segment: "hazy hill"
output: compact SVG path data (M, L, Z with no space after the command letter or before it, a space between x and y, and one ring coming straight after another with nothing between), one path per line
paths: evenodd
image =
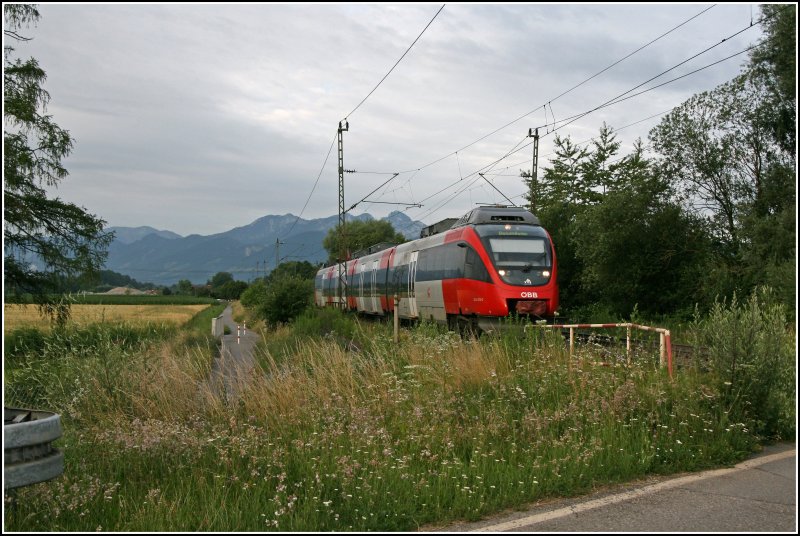
M278 252L282 260L304 260L314 263L323 262L328 255L321 244L329 229L338 224L338 216L308 220L300 219L290 214L264 216L245 226L234 228L226 232L205 236L195 234L184 237L169 231L161 231L148 227L111 227L116 236L109 248L106 268L138 279L164 285L171 285L182 279L188 279L194 283L203 283L219 271L231 272L235 279L246 281L273 270L276 260L276 240L281 239ZM394 212L386 217L398 232L410 239L418 237L424 223L412 220L402 212ZM347 219L369 220L374 219L369 213Z

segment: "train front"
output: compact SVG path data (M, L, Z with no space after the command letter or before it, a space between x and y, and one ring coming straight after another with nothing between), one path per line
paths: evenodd
M549 234L541 226L526 222L500 222L475 225L474 229L493 268L497 297L507 305L508 313L535 318L552 319L558 307L558 296L556 256Z

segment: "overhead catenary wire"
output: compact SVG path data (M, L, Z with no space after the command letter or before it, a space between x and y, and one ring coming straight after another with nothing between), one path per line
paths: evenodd
M621 62L630 57L669 34L673 32L690 21L696 18L705 13L709 10L715 6L713 5L694 15L680 24L672 28L629 54L595 74L578 84L567 90L563 92L559 95L547 102L544 106L546 113L546 108L549 104L552 114L552 102L565 95L606 71L610 69ZM609 106L618 102L629 99L662 86L675 81L679 79L690 75L703 69L724 61L733 56L729 56L729 57L697 70L677 78L654 87L635 94L636 95L624 96L628 93L649 82L646 81L639 85L633 88L627 92L622 94L592 110L571 117L557 122L556 122L554 118L553 125L553 131L563 127L567 124L594 111L603 107ZM463 147L454 153L450 153L443 157L421 167L399 172L397 174L404 174L413 171L416 173L422 169L429 166L441 161L448 157L458 153L458 152L463 150L494 134L516 122L529 115L542 106L539 106L531 111L499 128L471 143ZM687 62L705 52L721 44L732 37L744 31L749 28L746 28L724 39L715 45L703 51L668 70L653 78L648 81L651 81L658 77L675 68L676 68L682 64ZM463 175L457 182L450 185L441 190L425 199L426 200L433 197L454 186L459 182L464 179ZM367 97L372 94L388 75L391 71L391 69L384 78L379 83L361 103L351 112L351 114L362 105L365 101ZM518 151L513 151L497 161L492 163L495 164L510 155L521 150L530 145L528 144L518 149ZM761 23L764 19L756 22L756 24ZM549 120L545 123L549 126ZM738 54L746 52L747 51L743 51ZM561 122L560 126L556 124ZM460 168L460 159L458 162ZM426 29L431 24L429 23ZM466 177L469 177L473 174L471 174ZM437 17L434 15L434 19ZM398 64L396 62L395 66ZM459 171L460 175L462 173ZM751 25L753 24L751 21Z
M282 237L287 237L291 232L303 214L318 184L320 179L331 153L337 138L335 135L332 141L319 173L310 193L305 202L303 207L293 223L287 232Z
M448 154L415 169L419 170L424 169L442 161L472 146L520 121L541 108L546 109L549 104L552 112L552 103L605 72L627 59L673 32L716 6L714 3L713 5L705 9L689 18L653 39L644 45L596 73L555 97L507 123L470 143ZM406 170L400 173L411 171L412 170Z
M438 16L439 14L444 8L446 4L443 4L437 12L403 54L386 74L378 83L362 100L354 109L343 118L344 122L347 118L353 115L380 86L408 53L411 49L422 36L428 28Z
M558 130L598 110L624 101L643 94L701 71L740 55L764 44L762 43L751 46L746 49L728 56L685 74L634 94L627 95L632 91L651 81L652 81L669 72L724 42L733 36L729 36L718 43L668 69L627 91L589 110L559 121L560 125L541 137L554 133ZM520 147L514 149L498 159L465 177L470 177L495 165L509 156L524 149L534 143L532 141ZM458 181L439 191L436 195L452 187L463 179ZM430 212L425 212L426 217L443 207L442 205ZM451 201L461 193L461 192L451 197ZM750 27L733 34L737 35ZM424 216L416 216L420 218Z
M665 110L628 124L618 128L613 128L613 132L616 133L628 128L665 114L670 112L670 110ZM529 157L527 159L507 166L502 168L498 168L498 171L504 171L517 166L531 162ZM591 138L575 143L575 147L579 147L582 145L590 143L598 138L596 135ZM540 155L540 157L546 157L555 154L556 150ZM510 175L503 175L499 174L492 174L492 176L519 176L518 174ZM539 165L538 169L543 169L543 167Z
M577 119L604 107L620 102L670 83L721 62L731 58L729 57L660 85L638 93L632 96L625 97L626 94L669 72L702 54L718 46L727 40L749 29L752 25L743 29L736 33L723 39L719 42L667 70L603 104L596 108L569 118L566 120L556 121L552 107L552 102L560 98L594 78L637 53L652 44L708 11L716 5L716 3L691 17L632 52L595 74L569 89L563 92L543 105L546 113L547 106L550 107L553 118L553 130L548 129L547 135L577 120ZM456 151L415 169L398 172L400 174L412 171L418 171L435 164L455 154L458 159L458 152L459 152L473 145L528 116L542 106L539 106L514 120ZM500 161L530 145L532 142L527 144L515 151L513 150L500 159L495 161L489 165L489 169ZM467 177L463 177L458 181L451 184L429 197L422 200L421 203L430 198L454 186ZM485 168L482 168L466 176L468 177L485 170ZM563 123L567 123L557 127L556 123ZM544 126L548 126L549 122L547 120ZM424 214L429 215L428 210ZM463 191L462 189L456 196ZM460 169L460 160L458 163Z
M724 38L720 41L710 46L694 55L623 93L590 110L556 122L554 119L554 127L551 131L548 127L548 134L552 133L593 112L605 107L610 106L648 92L696 73L727 60L749 51L756 47L764 44L764 42L750 47L744 50L717 61L661 84L652 87L632 95L628 94L671 71L726 42L730 39L765 21L770 17L764 17L754 23L751 21L750 25ZM531 142L508 154L490 164L493 165L512 154L529 146L534 142ZM454 183L434 194L434 196L452 187L458 183ZM454 154L452 152L445 157L431 163L430 165ZM555 123L563 123L556 128ZM427 216L433 212L426 212ZM545 127L550 124L546 121Z
M429 27L438 16L447 4L443 4L437 12L403 54L372 90L367 94L351 112L346 115L343 121L347 121L347 118L357 111L386 79L408 53ZM291 232L301 217L305 210L319 182L320 178L329 158L337 138L335 135L324 161L321 169L309 195L304 204L303 208L293 224L284 236L288 236Z

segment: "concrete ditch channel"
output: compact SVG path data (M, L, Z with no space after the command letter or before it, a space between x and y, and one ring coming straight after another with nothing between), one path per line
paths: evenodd
M61 475L64 471L64 457L62 452L52 446L52 442L62 436L62 429L59 415L51 412L16 408L4 408L4 465L3 469L4 483L4 491L45 481Z

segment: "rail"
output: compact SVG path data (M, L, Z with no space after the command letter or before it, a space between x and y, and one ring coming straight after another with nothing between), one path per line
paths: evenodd
M550 328L569 329L570 338L569 343L570 358L574 352L575 329L594 329L623 328L627 328L626 341L626 349L628 362L630 363L631 353L631 331L634 329L645 331L658 332L660 335L660 366L663 367L666 362L670 379L673 377L672 354L672 347L670 331L663 328L658 328L630 323L617 323L613 324L530 324L525 326L525 331L529 327Z

